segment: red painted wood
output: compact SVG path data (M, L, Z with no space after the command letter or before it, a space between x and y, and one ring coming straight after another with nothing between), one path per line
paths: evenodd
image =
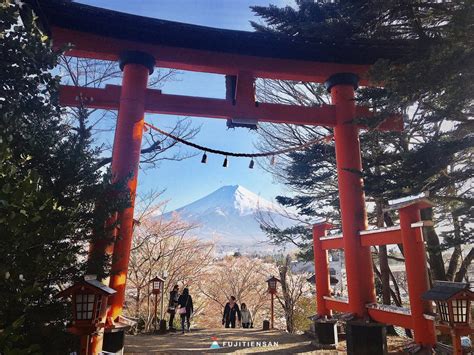
M340 301L338 301L334 299L326 299L325 302L327 308L331 310L344 313L348 313L351 312L351 309L348 303Z
M388 231L382 232L366 235L361 235L360 237L361 241L361 245L366 247L370 246L374 246L394 244L402 244L401 230L394 230L392 231Z
M327 223L324 223L313 226L313 250L314 254L315 276L317 311L318 316L330 316L331 312L329 308L326 307L324 296L330 296L330 281L328 263L328 252L322 248L320 237L325 236L331 225Z
M130 194L131 206L119 213L118 220L120 227L114 247L111 270L111 274L109 286L117 291L110 299L111 308L108 315L114 320L121 314L125 298L125 291L129 259L132 241L134 204L137 184L138 167L140 156L141 142L143 133L144 121L145 93L149 74L149 70L144 66L136 64L127 64L124 68L123 81L112 156L112 178L114 183L126 182Z
M221 74L238 75L239 72L251 72L254 77L287 80L323 82L333 74L343 72L355 73L361 77L361 85L369 83L364 79L369 68L367 65L341 64L295 60L289 60L231 54L174 47L167 47L111 38L52 26L52 35L55 47L61 47L69 43L73 44L74 48L66 53L71 56L117 61L121 52L125 50L139 50L150 54L157 58L157 67Z
M365 198L363 189L362 168L358 128L353 122L356 112L354 97L354 89L352 84L334 85L331 90L332 101L336 108L336 118L337 124L334 130L335 134L336 160L341 213L344 251L347 277L347 285L349 297L349 311L360 317L366 316L367 312L365 304L375 302L374 278L370 248L361 246L359 238L359 231L366 230L368 225L365 203Z
M343 238L336 238L332 239L329 239L321 240L321 246L323 250L338 249L343 249L344 247L344 245Z
M406 273L411 313L412 313L414 336L415 342L425 345L432 346L436 345L436 339L434 322L424 318L424 313L431 313L432 309L431 302L422 300L422 296L429 288L429 281L428 279L426 253L424 243L417 238L417 231L421 228L412 228L410 224L421 221L420 210L421 205L413 204L399 210L401 232L404 250Z
M230 100L187 96L162 94L160 90L146 89L145 112L151 113L227 119L232 117L255 119L262 122L285 123L313 125L335 126L335 106L329 105L314 107L265 103L259 103L258 107L254 105L242 104L238 100L234 106ZM104 88L87 88L63 85L60 89L60 105L73 107L81 105L78 97L82 97L83 103L86 107L98 109L117 110L119 106L121 86L108 85ZM356 107L356 117L365 117L374 115L367 107ZM398 116L394 116L389 122L379 128L392 130L397 128L398 122Z
M245 107L251 110L255 105L256 100L255 81L255 77L249 72L239 72L237 77L236 90L235 100L237 105L241 107Z
M388 324L395 325L409 329L413 329L413 324L412 317L409 315L391 312L385 310L375 309L368 309L368 313L371 318L376 321L382 323Z

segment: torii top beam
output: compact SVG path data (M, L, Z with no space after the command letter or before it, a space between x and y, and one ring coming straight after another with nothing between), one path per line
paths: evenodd
M46 31L52 36L55 46L59 47L69 43L74 43L74 48L67 53L74 56L116 61L124 50L136 50L152 54L156 59L156 66L160 67L230 75L236 75L240 72L250 72L255 77L288 80L323 82L334 73L349 72L356 74L362 79L359 83L366 84L364 77L371 64L380 58L397 59L407 50L405 44L400 43L350 42L343 44L330 44L320 43L316 45L272 34L219 29L143 17L95 7L63 0L28 0L39 14Z

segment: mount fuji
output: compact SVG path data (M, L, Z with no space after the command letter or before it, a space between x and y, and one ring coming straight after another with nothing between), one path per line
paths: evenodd
M278 227L283 228L296 224L280 206L265 199L239 185L233 186L224 186L208 195L189 204L163 215L163 219L169 219L176 215L183 220L197 225L197 228L193 230L194 235L203 240L216 240L218 249L222 251L236 250L248 252L274 249L274 246L270 245L265 234L260 228L260 220L272 220Z

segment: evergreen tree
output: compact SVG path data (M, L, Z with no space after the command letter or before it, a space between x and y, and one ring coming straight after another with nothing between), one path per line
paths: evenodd
M265 20L265 25L253 23L256 29L298 39L310 45L355 43L382 51L393 44L403 49L399 57L379 60L369 73L374 82L384 82L384 88L361 88L358 93L359 104L366 104L377 108L378 115L372 122L375 126L389 112L398 112L408 115L403 133L387 133L371 130L361 135L366 197L380 206L393 198L428 191L437 205L435 209L435 222L452 228L442 244L433 228L426 231L430 265L433 278L438 279L463 279L474 255L469 249L462 262L462 246L472 244L472 210L473 194L467 187L472 174L472 102L473 82L472 78L473 58L472 28L474 12L472 2L466 1L436 3L426 2L369 0L328 2L297 0L296 7L252 7L253 11ZM295 206L305 213L314 211L314 215L328 213L321 205L328 194L336 177L334 168L320 167L331 159L320 155L320 148L315 147L303 153L294 153L284 159L283 171L277 175L298 193L295 197L278 199L284 204ZM276 134L270 127L263 130L266 147L287 142L296 136L293 131L309 132L312 139L325 128L315 132L293 127L290 135ZM446 272L441 252L454 247L450 262L451 270ZM270 231L271 237L282 239L281 234L293 239L292 231ZM314 84L305 84L313 90L306 90L306 94L311 96L320 89ZM389 215L377 219L377 224L392 223ZM423 217L432 218L433 210L426 210ZM337 206L332 211L337 218ZM307 234L307 247L311 244Z
M103 209L95 209L95 204L110 189L98 169L94 151L91 147L89 131L83 126L70 126L64 118L57 101L59 78L51 74L58 61L58 53L52 50L48 39L36 26L32 12L21 2L3 1L0 5L0 76L0 248L2 255L0 262L0 352L5 354L22 353L64 353L73 346L74 338L68 337L64 330L66 322L70 315L64 301L54 298L60 289L84 274L85 247L91 239L107 237L103 230L104 222L118 204L111 202Z

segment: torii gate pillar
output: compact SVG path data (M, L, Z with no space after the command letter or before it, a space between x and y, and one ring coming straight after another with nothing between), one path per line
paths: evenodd
M335 141L337 170L342 226L348 292L349 296L349 311L360 317L367 316L366 304L376 302L372 262L370 248L361 246L359 232L367 229L367 217L363 187L362 166L359 137L359 130L354 120L356 116L356 109L354 93L358 86L358 76L351 73L338 73L330 77L325 83L326 87L331 94L332 102L336 109Z
M111 298L109 316L114 320L121 314L125 296L126 280L130 253L132 242L134 204L136 192L138 170L140 158L141 143L143 134L145 106L145 94L148 82L148 77L153 71L155 64L155 59L150 55L142 52L128 51L122 53L120 59L120 67L123 71L123 78L117 122L116 126L111 165L113 183L126 182L130 195L131 205L118 215L118 221L120 225L117 238L114 244L110 280L109 286L117 291Z

